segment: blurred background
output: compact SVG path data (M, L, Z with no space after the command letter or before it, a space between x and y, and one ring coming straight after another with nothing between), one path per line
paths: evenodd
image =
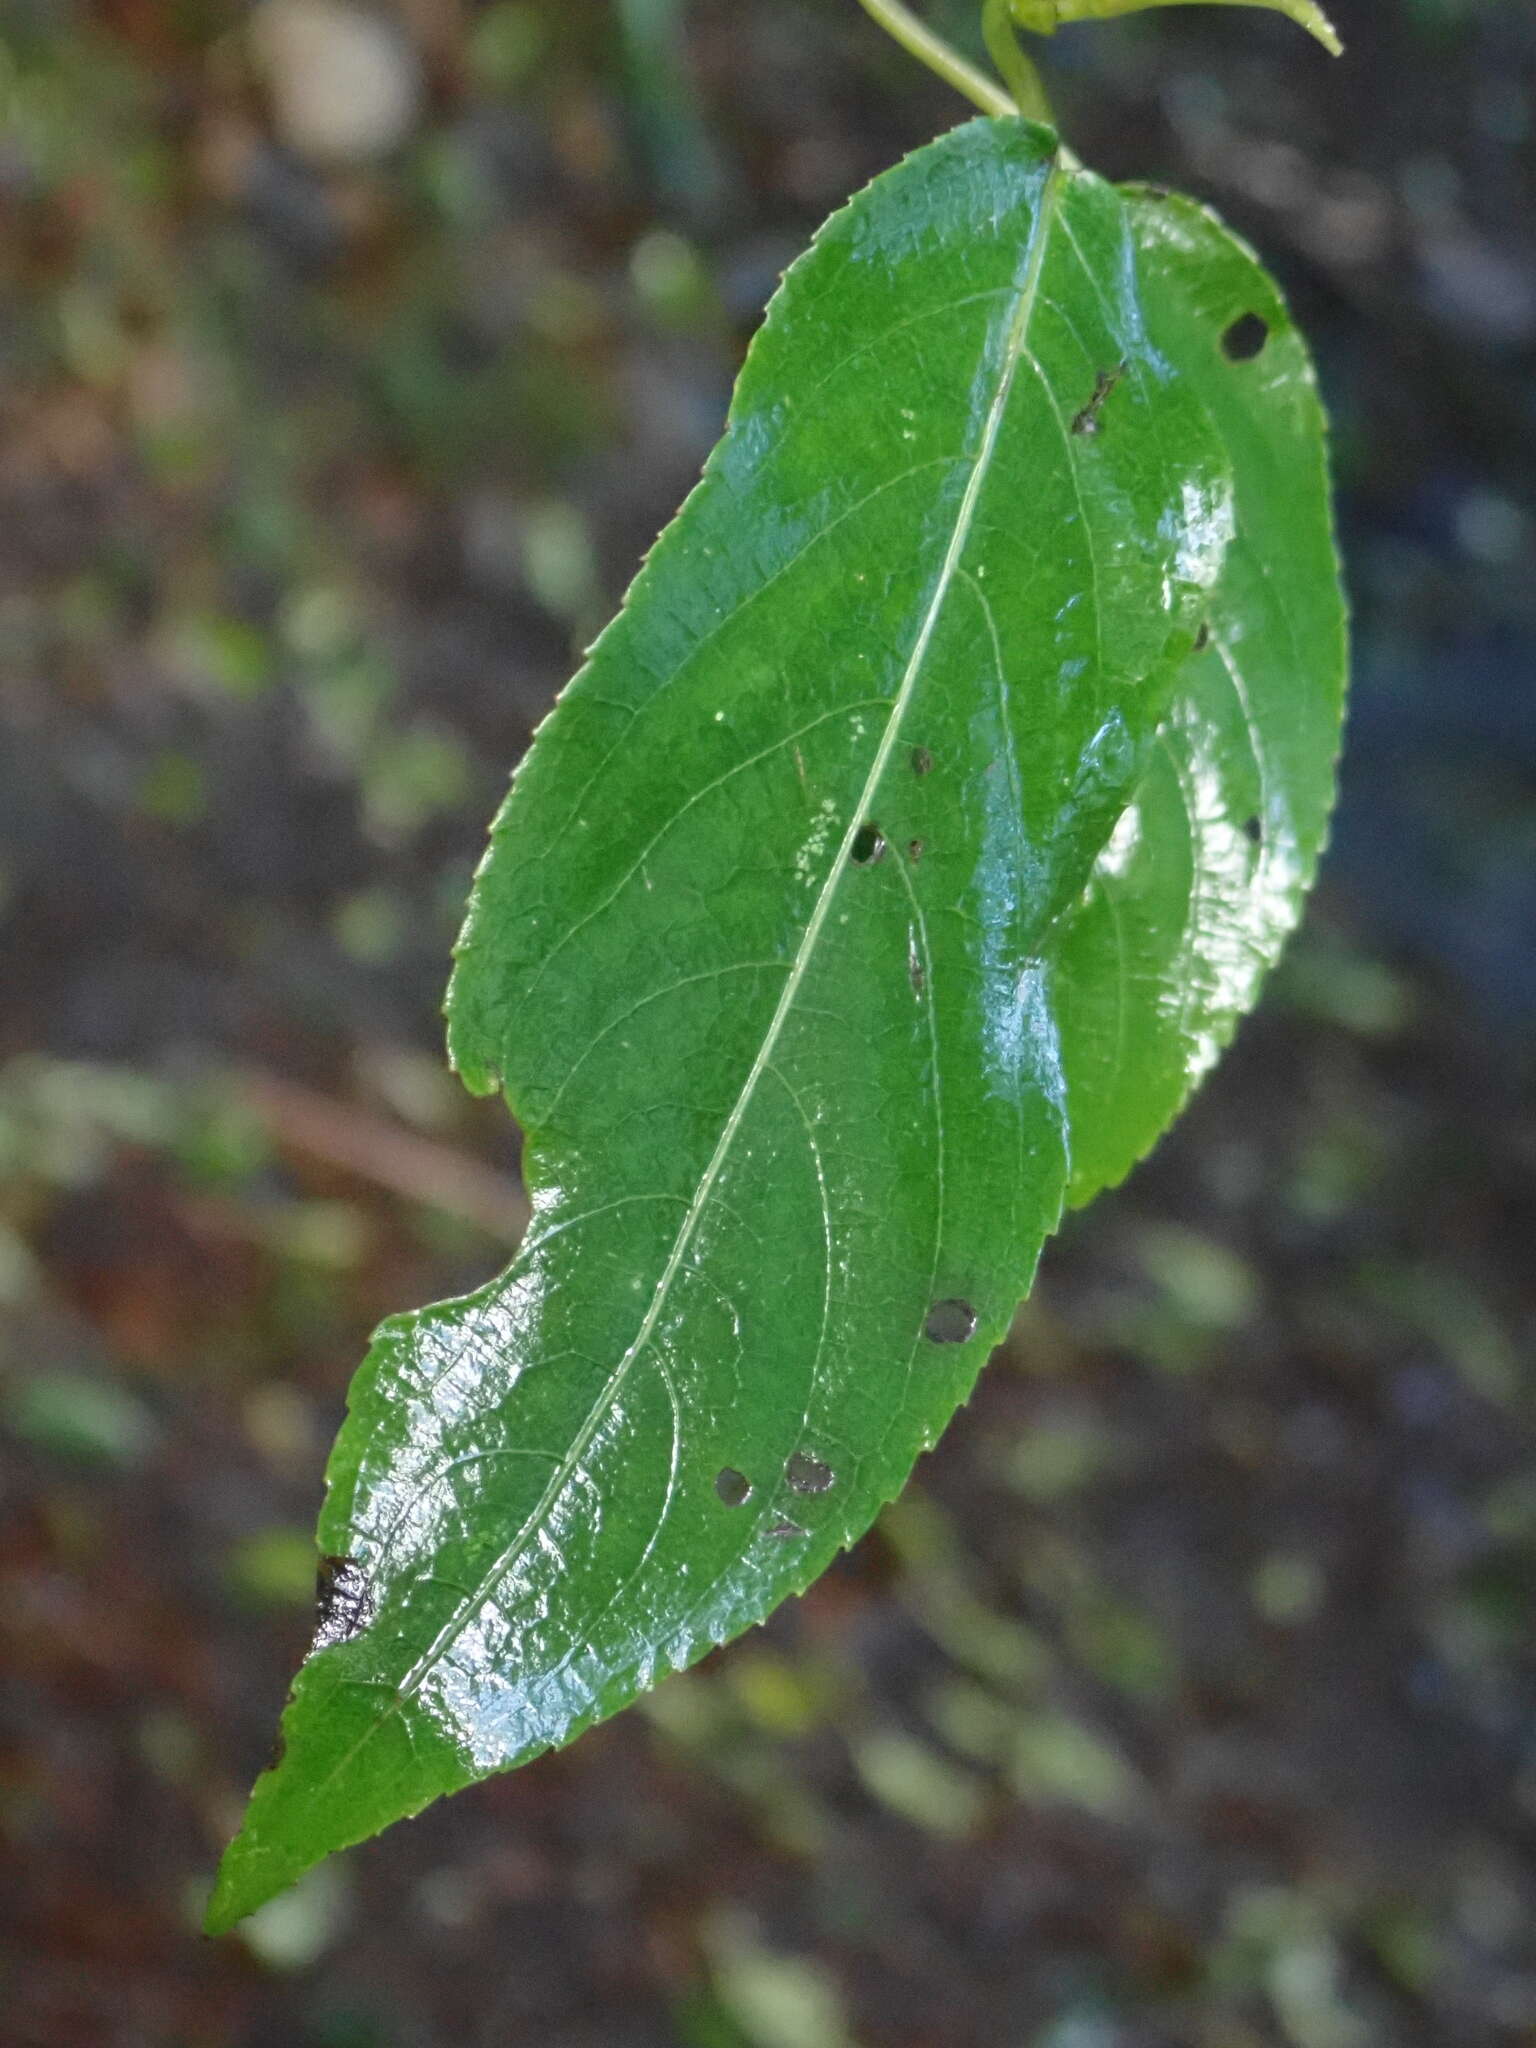
M2 0L0 65L0 2040L25 2048L1459 2048L1536 2040L1536 223L1536 11L1527 0L1338 0L1348 57L1335 64L1275 16L1186 9L1060 34L1043 58L1066 133L1097 168L1192 188L1259 243L1313 335L1330 407L1359 647L1337 841L1311 919L1233 1055L1153 1161L1049 1248L1037 1297L907 1496L807 1599L568 1752L464 1795L329 1867L217 1945L194 1931L208 1882L309 1634L321 1462L374 1320L489 1276L522 1225L514 1130L444 1072L438 1008L462 897L511 763L715 440L739 357L781 269L852 189L966 112L843 0ZM968 6L935 17L975 48Z

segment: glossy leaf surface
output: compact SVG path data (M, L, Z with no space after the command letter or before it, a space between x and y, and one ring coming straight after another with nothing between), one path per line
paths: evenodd
M572 1735L803 1589L899 1489L1003 1333L1066 1199L1124 1171L1202 1070L1289 922L1322 828L1337 730L1342 651L1317 409L1305 360L1257 266L1197 210L1121 194L1059 160L1049 132L1013 120L973 122L905 161L832 219L786 279L746 362L721 448L521 767L478 879L450 997L450 1050L472 1088L502 1087L525 1127L533 1223L509 1272L474 1296L387 1323L355 1382L321 1525L331 1599L209 1914L222 1927L326 1853ZM1266 322L1261 351L1234 361L1221 338L1246 313ZM1255 860L1242 827L1258 791L1270 837ZM1227 655L1253 694L1251 719L1223 694Z
M1297 919L1325 840L1344 703L1345 621L1331 528L1323 419L1305 345L1263 268L1209 212L1178 194L1127 191L1150 340L1163 359L1196 384L1232 466L1236 528L1194 652L1182 669L1147 772L1096 863L1086 895L1057 933L1053 995L1070 1097L1073 1205L1118 1182L1158 1138L1224 1047Z

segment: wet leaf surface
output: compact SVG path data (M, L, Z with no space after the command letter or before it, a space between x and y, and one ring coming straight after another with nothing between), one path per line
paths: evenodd
M1124 1173L1206 1068L1289 926L1316 855L1331 786L1344 652L1316 403L1303 349L1253 260L1194 207L1123 194L1059 160L1045 130L975 121L905 161L834 218L786 280L743 371L725 441L520 770L477 884L449 1003L452 1056L472 1088L502 1087L525 1128L533 1223L509 1272L474 1296L386 1324L360 1374L332 1463L321 1549L347 1562L349 1627L299 1672L280 1766L260 1779L209 1917L225 1926L326 1854L466 1783L559 1744L804 1588L900 1488L1004 1332L1065 1201ZM1265 324L1258 349L1224 347L1235 320Z

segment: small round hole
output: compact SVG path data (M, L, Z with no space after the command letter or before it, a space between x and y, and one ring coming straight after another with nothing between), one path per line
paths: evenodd
M835 1482L835 1475L831 1467L809 1453L797 1452L789 1460L786 1467L786 1480L791 1489L800 1494L815 1495L828 1491Z
M923 1332L930 1342L943 1344L966 1342L974 1333L977 1322L975 1310L969 1302L957 1297L936 1302L929 1310Z
M1263 316L1250 311L1241 315L1230 324L1222 335L1221 346L1228 359L1238 362L1251 360L1259 355L1268 339L1269 327Z
M920 776L926 775L932 771L934 764L934 757L927 747L919 745L913 748L911 756L911 763L914 773Z
M1257 848L1262 842L1263 834L1262 819L1256 813L1251 815L1244 821L1242 829L1250 844Z
M887 842L878 827L872 823L867 823L860 827L853 840L850 857L856 865L874 865L884 856Z
M743 1505L752 1494L752 1485L745 1475L734 1468L724 1467L717 1475L714 1488L723 1504L732 1508Z
M924 851L925 844L923 840L915 837L908 842L908 852L910 860L915 864L920 860Z

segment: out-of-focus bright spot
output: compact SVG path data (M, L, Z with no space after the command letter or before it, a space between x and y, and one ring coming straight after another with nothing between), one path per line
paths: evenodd
M331 914L332 929L339 944L350 957L366 966L384 965L398 955L406 941L404 904L387 888L377 887L357 891L342 899Z
M86 382L109 387L120 381L128 357L127 343L112 297L87 282L78 279L62 289L57 299L57 315L62 353L72 369Z
M637 1701L637 1709L676 1743L685 1748L697 1749L723 1741L730 1714L719 1689L706 1677L684 1671L673 1675Z
M1112 1438L1102 1425L1088 1418L1066 1418L1037 1421L1009 1448L1004 1469L1009 1485L1032 1502L1043 1503L1067 1497L1090 1483L1110 1466L1116 1449Z
M393 1113L419 1129L442 1132L451 1126L463 1100L462 1093L435 1051L430 1053L405 1046L368 1046L357 1054L355 1064L358 1077L365 1088L382 1098Z
M192 1786L203 1763L203 1749L198 1730L184 1714L173 1709L156 1707L147 1710L139 1721L136 1732L139 1751L150 1771L165 1783L174 1786Z
M159 649L176 683L190 699L216 703L222 700L246 701L259 696L270 677L270 652L263 632L243 620L226 615L193 611L169 618L159 635Z
M282 1473L296 1472L317 1465L321 1447L314 1412L308 1401L293 1387L277 1380L253 1387L241 1404L241 1417L247 1437L260 1456ZM313 1579L314 1549L310 1541L310 1574Z
M357 778L365 774L365 759L378 739L385 713L394 694L395 678L387 666L369 650L361 649L339 660L323 662L295 679L316 752L328 771Z
M363 768L363 809L369 832L383 843L399 843L437 816L463 802L470 782L470 764L464 743L449 730L420 719L407 730L380 740L370 751Z
M668 229L655 229L639 237L630 254L630 273L637 293L650 310L670 321L685 322L694 318L708 290L708 277L695 248L682 236Z
M368 1220L348 1203L328 1199L289 1203L271 1215L265 1234L268 1241L280 1255L323 1270L344 1271L355 1267L366 1253L369 1233Z
M1486 490L1473 490L1463 498L1455 514L1456 537L1465 554L1494 567L1506 567L1529 555L1536 544L1536 525L1528 513L1501 494Z
M769 1950L749 1917L734 1911L718 1911L710 1915L705 1930L705 1944L711 1958L715 1989L721 2003L754 2048L853 2048L832 1979L813 1962Z
M1374 2037L1348 2002L1342 1956L1331 1931L1325 1904L1320 1898L1276 1885L1252 1886L1233 1899L1225 1940L1215 1965L1219 1977L1230 1983L1247 1983L1265 1992L1276 2009L1285 2038L1299 2048L1364 2048Z
M8 1428L22 1440L63 1459L85 1465L125 1467L140 1462L153 1447L156 1431L148 1413L133 1394L109 1380L75 1372L32 1375L13 1384L4 1392L1 1413Z
M483 90L508 93L522 83L545 48L547 39L545 24L538 11L523 0L500 0L477 15L468 34L467 55L472 77Z
M1010 1778L1017 1795L1029 1801L1073 1805L1108 1818L1123 1816L1137 1800L1138 1780L1128 1764L1097 1736L1064 1714L1030 1712L1021 1716L1015 1733Z
M530 589L539 602L558 617L573 617L592 603L597 584L596 565L585 521L575 506L564 500L546 499L524 506L522 516L522 553L524 573Z
M1292 947L1276 974L1273 991L1276 1000L1287 1002L1313 1017L1331 1022L1364 1039L1396 1036L1412 1022L1414 1005L1407 981L1384 964L1354 952L1317 934Z
M806 1682L806 1673L796 1665L774 1654L742 1652L729 1663L730 1684L743 1709L757 1726L775 1737L790 1737L805 1733L815 1726L819 1717L816 1698Z
M369 9L332 0L266 0L252 18L249 31L253 53L267 83L275 122L283 140L300 155L321 163L344 165L369 161L389 153L407 138L416 120L423 92L416 54L392 22Z
M420 1911L430 1921L444 1928L461 1928L472 1924L483 1902L483 1894L469 1871L447 1868L430 1872L421 1879L415 1889L415 1898Z
M348 1889L338 1865L330 1862L311 1871L290 1890L273 1899L240 1923L236 1933L255 1957L269 1969L283 1973L304 1970L318 1961L341 1931L347 1917Z
M294 593L281 610L281 626L284 639L295 653L315 660L335 656L353 647L359 634L356 608L347 592L330 584L312 584Z
M1030 2048L1120 2048L1125 2038L1122 2028L1114 2019L1105 2014L1077 2012L1065 2015L1047 2025L1045 2029L1031 2038Z
M1138 1252L1145 1271L1172 1299L1179 1312L1199 1328L1228 1331L1246 1321L1257 1309L1257 1290L1252 1272L1237 1254L1213 1239L1178 1226L1147 1224L1138 1237Z
M1315 1561L1293 1553L1275 1552L1260 1561L1252 1576L1251 1591L1254 1606L1267 1621L1284 1626L1300 1624L1316 1613L1326 1594L1326 1580Z
M881 1803L922 1829L938 1835L961 1837L970 1833L980 1820L986 1801L986 1789L978 1780L914 1738L892 1729L876 1729L858 1738L853 1745L853 1760L868 1789Z
M243 1598L258 1606L307 1608L314 1601L317 1554L313 1536L307 1529L276 1527L257 1532L234 1545L227 1559L227 1577L232 1589Z

